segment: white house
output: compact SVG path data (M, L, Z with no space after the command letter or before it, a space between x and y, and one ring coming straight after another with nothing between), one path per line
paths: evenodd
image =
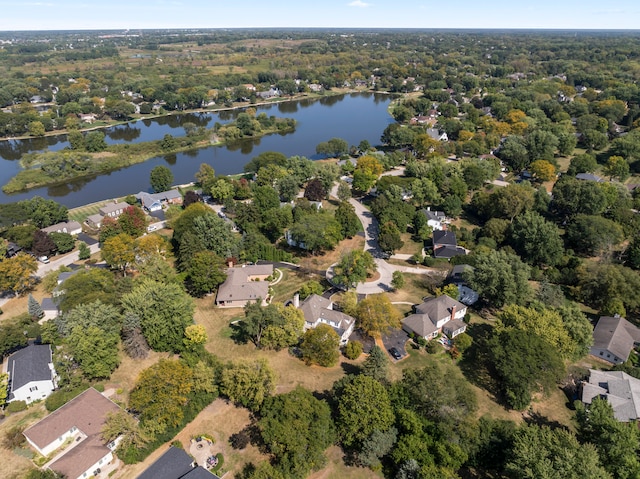
M121 408L93 388L89 388L66 404L23 432L29 444L41 455L48 456L62 446L69 443L74 442L74 447L65 449L48 468L64 476L68 479L84 479L96 475L97 470L113 461L113 452L117 446L117 440L107 444L101 437L101 430L109 413L116 412Z
M46 298L42 299L41 305L44 315L39 321L40 325L47 321L51 319L55 319L59 315L59 311L58 307L55 303L52 298Z
M445 229L447 219L445 213L441 211L432 211L429 206L425 209L420 210L427 220L427 226L431 227L432 231L441 231Z
M71 221L67 222L64 222L52 225L48 227L40 229L46 233L66 233L74 236L82 233L82 229L81 224L75 221Z
M294 298L293 305L300 308L305 318L304 331L315 328L321 324L326 324L332 327L340 337L340 346L346 345L355 327L355 319L349 315L333 309L333 302L319 295L313 294L308 297L300 304L298 294Z
M403 329L409 333L413 333L428 340L434 338L441 332L445 334L452 339L456 336L466 331L466 324L463 320L468 308L463 304L445 295L437 297L428 299L414 309L417 311L403 320Z
M28 404L47 397L57 388L56 379L57 378L52 359L52 351L50 345L37 345L32 343L11 355L8 360L7 369L9 376L8 402L19 400L24 401Z

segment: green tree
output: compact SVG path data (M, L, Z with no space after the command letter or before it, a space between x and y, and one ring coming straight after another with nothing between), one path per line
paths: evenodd
M73 250L75 246L75 238L71 235L67 233L53 232L49 233L49 237L53 242L56 250L59 254L63 254L69 252Z
M340 225L342 237L351 238L357 234L362 228L362 226L353 206L347 201L341 201L335 213L335 219Z
M153 429L160 434L170 426L174 427L180 424L184 416L184 407L187 403L189 394L193 391L193 370L180 361L172 359L160 359L158 362L140 373L135 388L131 391L129 399L129 408L140 413L143 424L153 423Z
M170 189L174 181L174 177L173 174L169 168L165 166L160 165L155 167L151 170L150 177L150 181L152 189L157 193L166 191Z
M79 326L86 329L91 326L99 327L102 331L108 334L119 335L122 325L122 316L117 307L112 304L103 303L100 299L79 304L69 311L62 314L55 319L59 331L63 336L67 336L71 334L72 330Z
M233 402L248 408L252 411L258 411L266 399L274 393L276 385L276 374L264 358L251 362L241 362L235 363L223 369L221 376L220 392L227 397Z
M279 350L296 345L299 341L300 336L302 335L304 323L304 316L301 310L290 306L285 306L281 303L272 303L275 307L277 311L276 321L270 324L265 328L261 343L263 347L270 349Z
M359 449L365 440L371 436L375 431L386 432L391 428L394 422L394 415L389 396L384 386L379 381L369 376L357 375L342 383L335 393L337 401L336 424L341 443L348 448Z
M193 296L201 297L215 290L221 284L225 281L226 277L223 271L224 264L224 260L211 251L201 251L194 254L189 261L186 271L188 289Z
M396 290L401 289L405 284L405 280L403 275L402 272L398 271L394 271L392 274L392 279L391 283L392 287Z
M535 334L517 329L507 329L498 334L494 334L488 341L486 349L492 364L497 374L501 390L508 406L517 410L523 410L528 406L531 400L532 393L541 389L547 394L564 373L564 364L555 348Z
M381 249L386 253L393 254L396 250L401 248L405 243L401 240L401 234L399 230L393 222L386 222L381 227L378 237L378 241Z
M465 271L464 276L470 287L489 303L497 308L509 303L521 304L527 301L531 294L528 282L530 271L529 267L521 261L519 257L503 250L485 252L474 255L474 269Z
M569 167L567 173L573 176L580 173L593 173L598 167L597 161L594 155L588 154L583 154L577 155L571 159Z
M184 332L187 326L193 323L194 302L176 283L163 284L152 280L143 279L131 292L123 295L121 301L124 311L135 314L140 318L140 322L143 333L150 347L157 351L169 351L178 352L183 349L183 342Z
M331 416L331 411L326 402L315 398L312 393L299 386L292 391L288 393L266 398L261 408L261 417L258 423L262 440L275 459L276 464L290 478L302 478L307 477L310 471L317 470L325 466L326 460L324 453L325 449L334 443L336 436L335 429Z
M337 193L338 199L342 202L348 201L352 196L351 191L351 187L346 182L342 181L340 181L338 187Z
M88 270L81 271L66 279L62 285L63 293L59 304L60 310L64 313L69 311L81 304L87 304L95 301L99 299L104 303L114 304L119 301L116 290L116 283L114 275L109 270L98 268L92 268ZM57 274L53 275L57 282Z
M43 317L44 313L40 304L30 293L28 299L28 313L35 321Z
M334 266L334 281L338 284L344 285L348 288L356 287L357 283L365 281L368 275L372 274L377 270L377 266L371 254L368 252L360 250L353 250L343 255L339 263Z
M310 280L303 284L300 288L298 292L300 296L300 299L304 300L305 299L313 294L320 295L324 292L324 288L322 286L319 282L314 280Z
M105 135L100 131L93 131L87 133L84 138L84 146L87 151L92 152L98 152L103 151L107 148L107 144L105 140Z
M214 184L216 182L215 171L209 164L202 163L199 168L195 175L196 183L202 188L203 192L210 192L211 188Z
M136 419L124 410L117 411L108 413L105 418L105 422L101 430L101 437L106 444L119 438L118 451L126 451L129 447L142 448L154 439L153 435L144 430Z
M289 235L294 242L301 247L315 254L322 251L333 249L342 238L341 228L331 213L322 211L317 213L306 214L289 229Z
M630 175L630 170L629 163L625 159L620 156L614 156L610 156L603 170L605 174L609 176L612 181L616 177L620 182L624 182Z
M28 128L29 134L32 136L37 137L41 137L45 135L46 131L44 126L42 122L38 121L34 121L30 123L29 122Z
M370 155L366 155L360 157L357 161L356 167L353 174L353 181L352 185L355 190L362 192L368 192L374 184L383 171L383 166L376 157Z
M338 350L340 338L333 328L326 324L319 324L316 328L310 329L304 333L300 347L302 353L302 357L306 364L316 364L325 367L331 367L336 365L339 359L339 352Z
M577 215L567 229L566 235L568 243L573 247L575 251L592 256L599 256L611 252L614 247L624 239L623 231L620 225L614 221L597 215Z
M386 294L375 294L370 295L359 303L357 309L356 317L358 321L358 326L367 334L373 337L379 337L384 333L392 329L400 327L400 314L391 302Z
M121 233L108 239L102 244L101 253L102 258L110 267L121 271L124 277L126 274L126 270L132 265L135 260L134 241L127 233Z
M77 361L84 376L90 379L97 379L108 378L119 364L118 352L119 336L114 333L108 333L97 326L93 326L85 327L76 325L73 329L67 341L75 361Z
M591 181L583 181L567 176L562 176L555 184L552 191L552 201L550 205L550 209L563 219L569 219L579 214L594 215L600 214L605 210L607 202L606 196L603 190L598 183Z
M528 211L515 218L511 226L511 242L517 253L529 263L535 265L556 265L561 259L564 252L564 245L560 235L559 229L552 223L547 221L540 215L532 211Z
M374 345L369 352L369 354L363 363L361 369L361 374L371 377L381 382L385 382L388 378L389 359L386 353L378 346Z
M580 444L571 432L561 429L551 429L545 426L530 425L522 427L516 434L506 469L510 477L516 477L524 479L537 479L541 478L556 479L605 479L611 477L603 467L595 447L591 444Z
M347 358L351 360L354 360L360 357L363 351L363 347L362 343L358 341L353 340L348 342L344 349L344 353Z
M8 394L8 381L9 375L5 373L0 373L0 407L4 407L6 403L6 401Z

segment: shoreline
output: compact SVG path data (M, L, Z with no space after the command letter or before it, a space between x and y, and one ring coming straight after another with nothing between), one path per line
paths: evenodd
M292 97L280 97L276 98L272 101L264 101L253 103L244 103L235 105L230 107L189 109L190 110L171 111L160 114L152 114L130 119L131 120L117 122L107 125L102 125L78 129L73 131L87 132L94 131L135 123L139 121L150 120L175 115L194 113L215 113L223 111L230 111L274 104L298 101L306 99L318 100L327 97L344 95L354 93L366 93L390 95L396 94L385 91L375 91L368 89L364 90L352 89L327 90L324 94L307 93ZM55 136L68 135L70 130L63 129L47 132L42 136L37 136L25 135L13 137L0 137L0 148L3 142L31 140L35 139Z

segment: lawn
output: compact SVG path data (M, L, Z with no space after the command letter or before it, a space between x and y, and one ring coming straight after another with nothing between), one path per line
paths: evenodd
M410 232L401 234L401 239L404 244L400 249L396 250L394 254L408 254L412 255L417 253L421 253L423 246L423 242L418 242L413 240L413 236Z
M17 426L23 428L32 424L46 415L46 411L43 403L39 403L25 411L8 415L4 420L0 422L0 458L2 458L0 469L0 479L19 479L25 477L27 471L34 467L28 457L6 448L4 442L6 432ZM26 447L25 453L29 450Z

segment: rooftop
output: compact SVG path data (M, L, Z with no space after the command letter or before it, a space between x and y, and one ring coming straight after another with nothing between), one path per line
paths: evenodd
M31 344L9 356L7 370L10 374L11 386L10 393L20 388L33 381L43 381L52 379L52 370L50 366L52 363L52 352L49 344L43 345Z
M636 379L621 371L606 371L590 370L590 376L588 382L583 383L582 392L582 401L587 404L591 404L594 398L606 398L613 408L614 416L618 421L626 422L637 419L640 415L640 380Z
M599 320L593 332L594 343L592 347L595 349L600 349L607 350L624 361L628 359L630 353L633 348L635 343L640 342L640 329L622 317L616 317L602 316Z

